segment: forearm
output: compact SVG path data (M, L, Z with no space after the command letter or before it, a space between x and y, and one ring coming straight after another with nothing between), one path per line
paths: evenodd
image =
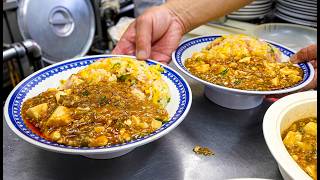
M184 31L185 33L211 20L216 19L225 15L246 5L254 0L170 0L163 5L170 9L178 18L181 22L184 27Z

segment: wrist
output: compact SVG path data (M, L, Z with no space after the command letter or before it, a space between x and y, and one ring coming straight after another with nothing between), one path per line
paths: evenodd
M170 0L169 2L162 5L171 15L174 21L176 21L181 27L182 33L184 34L191 30L191 26L188 20L188 17L186 17L184 12L180 11L181 7L177 4L170 3Z

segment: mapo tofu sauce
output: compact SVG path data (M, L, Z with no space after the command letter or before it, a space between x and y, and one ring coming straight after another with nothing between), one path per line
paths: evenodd
M283 141L289 153L302 169L314 179L317 179L317 118L311 117L312 118L307 118L299 120L293 123L282 135Z
M133 95L129 87L126 83L108 82L102 81L96 84L89 85L85 83L76 86L72 86L67 93L62 93L56 89L51 89L25 101L22 107L22 118L39 130L41 136L48 140L67 145L79 147L93 147L117 144L129 141L146 135L151 133L162 126L162 123L168 120L168 114L166 110L158 105L147 99L142 100Z

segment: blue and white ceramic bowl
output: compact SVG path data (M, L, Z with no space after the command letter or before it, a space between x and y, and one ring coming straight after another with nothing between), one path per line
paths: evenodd
M160 64L165 70L162 74L163 79L166 81L169 87L171 95L171 100L166 108L169 114L170 119L167 123L163 124L161 128L146 136L126 143L109 146L91 148L87 147L72 147L48 141L37 135L28 129L21 116L21 109L23 102L27 99L37 95L42 92L50 88L58 87L60 80L67 79L70 75L75 73L97 60L101 58L114 57L129 57L136 58L132 56L116 55L99 55L97 56L91 56L73 59L54 64L34 73L26 78L13 89L6 101L4 108L4 116L8 125L19 137L36 146L47 150L61 153L83 155L91 158L104 159L117 157L125 154L137 147L151 142L165 135L171 131L183 121L189 110L192 102L192 95L191 90L185 79L172 69L155 61L150 60L146 61L149 65Z
M299 90L305 86L310 83L314 76L314 71L313 66L309 63L299 63L298 66L303 70L304 74L303 81L300 83L289 88L282 89L271 91L253 91L230 88L214 84L206 81L195 76L188 71L184 64L186 59L191 57L194 52L199 52L211 42L215 39L222 36L220 35L212 35L210 36L201 36L190 39L183 42L179 46L172 54L172 59L177 67L183 72L192 78L204 84L205 86L205 94L210 100L219 105L227 108L234 109L248 109L253 108L261 104L265 95L287 93ZM290 56L294 55L294 51L279 44L270 41L264 40L273 45L277 48L282 52L282 61L288 61Z

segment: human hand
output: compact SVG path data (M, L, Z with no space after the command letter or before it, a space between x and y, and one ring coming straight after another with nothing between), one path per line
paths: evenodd
M165 6L157 6L159 7L154 7L147 10L134 21L128 28L121 38L112 52L112 54L119 54L136 55L138 59L144 60L149 58L156 60L165 64L169 63L171 59L171 53L177 48L182 37L185 32L183 24L179 19L170 9Z

